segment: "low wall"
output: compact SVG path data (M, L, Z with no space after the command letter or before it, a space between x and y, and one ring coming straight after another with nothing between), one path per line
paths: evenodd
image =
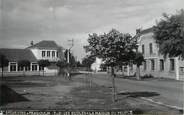
M3 75L6 76L43 76L43 71L29 71L21 72L23 71L19 71L17 72L3 72ZM58 74L57 71L51 71L47 72L49 71L44 71L44 76L56 76ZM2 77L2 73L0 71L0 77Z

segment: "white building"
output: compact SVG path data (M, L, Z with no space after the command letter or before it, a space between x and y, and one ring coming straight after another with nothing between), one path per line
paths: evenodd
M18 75L22 75L22 72L25 71L25 74L30 75L38 75L42 74L39 72L44 69L40 67L39 68L38 61L41 60L49 60L51 64L50 66L44 68L46 75L56 75L58 71L56 64L57 61L60 60L64 59L63 48L59 46L53 41L45 41L45 40L35 44L32 43L30 47L23 49L6 49L4 48L0 49L0 54L4 55L9 61L8 67L4 67L5 75L10 76ZM30 66L23 68L18 65L18 62L21 60L27 60L31 63Z
M139 31L135 37L138 38L138 42L139 48L138 46L138 51L142 53L145 59L145 61L141 67L140 66L142 76L147 75L151 75L155 77L165 78L169 78L179 80L184 80L184 60L183 60L179 57L168 57L164 59L163 54L162 56L159 52L159 48L155 41L153 32L153 28L148 28L150 29L144 29L146 30Z

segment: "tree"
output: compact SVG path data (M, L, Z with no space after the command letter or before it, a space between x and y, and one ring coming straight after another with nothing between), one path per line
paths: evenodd
M71 71L73 71L75 66L76 67L76 61L74 55L70 52L70 50L67 49L67 50L65 50L64 55L66 60L67 60L67 62L70 62L67 64L67 70L68 72L67 72L67 75L69 79L71 79L71 74L70 73L71 73ZM69 53L68 52L69 52ZM69 55L68 55L69 54ZM69 57L68 56L69 56ZM68 59L69 59L69 60Z
M95 62L96 58L97 57L87 55L87 56L83 58L82 63L82 64L85 68L86 66L89 71L91 66L94 62Z
M65 50L64 54L66 61L68 59L67 55L68 57L68 51L69 51L69 63L71 64L69 64L71 68L75 67L77 63L76 59L75 59L74 55L68 50Z
M38 62L39 66L43 68L43 77L44 75L44 68L50 66L50 64L49 60L39 60Z
M25 77L25 67L29 67L30 65L30 61L28 60L21 60L19 61L18 62L18 66L23 68L23 74Z
M164 13L163 15L163 19L156 24L156 26L154 26L154 35L157 45L158 43L159 48L159 52L164 55L164 57L168 56L171 57L175 57L180 56L184 59L184 25L184 10L180 10L177 14L171 15L169 16L168 14Z
M89 45L85 46L84 47L87 53L88 53L92 56L96 56L97 57L102 58L102 60L106 65L111 67L112 80L113 88L113 101L115 101L115 83L114 78L115 76L114 71L114 67L120 65L125 65L129 63L133 58L130 54L134 53L134 51L132 50L136 49L136 42L133 41L131 35L129 34L124 34L114 29L112 29L109 33L100 35L95 34L89 35L88 41Z
M1 54L0 55L0 66L2 70L2 76L3 78L4 68L5 67L7 67L9 62L7 58L5 58L7 57Z
M103 62L100 66L101 71L106 71L107 69L107 67Z
M134 57L133 61L134 65L135 63L137 67L136 70L136 77L138 81L140 78L140 67L145 60L144 61L144 56L141 54L143 53L137 52Z
M77 67L81 67L82 65L80 61L77 61L76 64Z
M56 63L56 64L60 69L59 70L59 74L63 74L64 75L65 74L64 69L67 68L68 65L66 61L65 60L61 60Z
M66 61L64 60L61 61L61 60L57 62L56 65L61 68L65 68L67 65Z

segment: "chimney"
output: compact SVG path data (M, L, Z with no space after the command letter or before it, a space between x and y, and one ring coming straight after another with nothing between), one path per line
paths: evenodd
M34 42L32 41L30 43L32 47L34 44Z

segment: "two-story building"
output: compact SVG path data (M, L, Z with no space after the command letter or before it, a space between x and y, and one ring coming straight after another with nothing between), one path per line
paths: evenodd
M34 44L32 41L30 46L24 49L6 49L4 48L0 49L0 54L4 55L9 61L8 67L4 67L5 75L11 76L12 75L18 75L22 74L23 71L25 71L25 74L30 75L38 75L42 74L40 73L44 68L45 74L46 75L56 75L58 72L58 66L57 68L56 63L58 60L62 60L64 59L63 48L55 43L55 41L47 41L45 40ZM50 66L43 68L39 67L38 62L40 60L49 60L51 64ZM27 60L30 62L30 66L22 68L22 67L18 65L18 62L22 60ZM0 71L1 73L1 69Z
M134 37L137 37L138 41L138 51L142 53L145 59L145 61L141 67L140 66L141 71L141 75L143 76L147 74L147 75L151 75L155 77L162 77L174 79L179 80L184 80L184 60L183 60L179 57L168 57L164 58L159 52L159 48L155 41L154 37L153 28L148 28L148 29L137 31L137 35Z

